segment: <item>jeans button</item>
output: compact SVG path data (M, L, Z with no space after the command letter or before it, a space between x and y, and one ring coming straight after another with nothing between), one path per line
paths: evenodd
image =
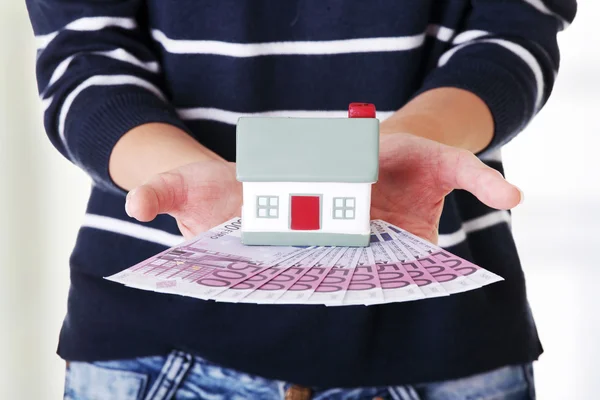
M312 392L310 388L304 387L297 385L292 385L286 390L284 400L310 400Z

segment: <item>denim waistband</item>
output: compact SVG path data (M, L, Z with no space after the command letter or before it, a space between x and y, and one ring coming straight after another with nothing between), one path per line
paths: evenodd
M209 399L213 400L240 399L330 400L365 399L419 400L498 399L535 399L532 368L531 364L506 367L462 379L415 385L348 388L329 388L305 387L282 381L268 379L223 367L181 351L173 351L167 356L145 357L125 360L105 361L89 363L72 362L68 365L65 386L65 399L73 400L96 399L142 400L191 399Z

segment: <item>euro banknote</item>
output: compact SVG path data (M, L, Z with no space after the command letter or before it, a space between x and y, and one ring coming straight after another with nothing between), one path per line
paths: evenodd
M167 295L178 295L192 297L205 301L266 304L297 304L335 306L368 306L396 302L419 301L461 293L503 280L500 276L427 241L401 228L381 220L371 221L371 240L368 247L278 246L247 246L240 243L241 219L235 218L105 279L137 289L154 291Z

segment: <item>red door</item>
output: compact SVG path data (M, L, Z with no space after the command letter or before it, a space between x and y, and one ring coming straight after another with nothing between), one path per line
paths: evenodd
M291 230L320 230L320 196L291 196Z

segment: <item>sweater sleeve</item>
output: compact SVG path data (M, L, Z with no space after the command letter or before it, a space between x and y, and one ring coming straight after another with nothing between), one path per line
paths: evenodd
M129 130L144 123L159 122L171 124L187 130L168 101L162 82L161 66L152 50L148 32L144 25L143 0L105 0L97 1L75 0L27 0L27 6L37 45L36 75L44 112L44 125L51 142L62 154L89 174L97 186L118 193L124 193L111 179L108 170L108 163L111 152L117 141Z
M482 99L488 106L493 117L495 128L492 142L480 155L491 152L509 141L527 125L549 98L559 67L559 51L557 43L557 34L572 22L576 13L577 5L575 0L472 0L471 9L463 29L454 36L451 47L441 56L436 67L429 73L417 94L432 89L442 87L454 87L468 90Z

